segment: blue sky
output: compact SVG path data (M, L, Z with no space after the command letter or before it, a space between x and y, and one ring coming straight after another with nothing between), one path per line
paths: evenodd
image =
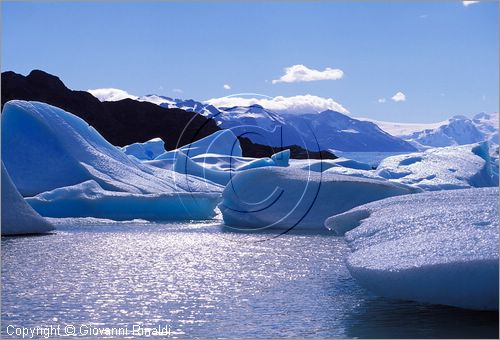
M460 2L429 2L416 3L395 2L379 3L352 2L348 3L244 3L188 4L163 2L137 3L2 3L2 71L11 70L25 75L34 67L58 75L71 89L119 88L136 95L153 93L170 96L203 100L244 92L260 93L270 96L292 96L308 94L332 99L346 108L355 116L402 122L432 122L446 119L455 114L472 115L482 111L489 112L498 111L499 89L498 2L483 2L465 6ZM302 64L310 70L323 71L327 68L343 71L340 79L272 83L285 74L284 68ZM395 101L391 99L398 92L404 94L405 100Z

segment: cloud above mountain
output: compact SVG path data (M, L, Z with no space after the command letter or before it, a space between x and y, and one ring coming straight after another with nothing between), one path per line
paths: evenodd
M204 102L219 107L249 106L257 104L269 110L277 112L284 112L292 114L315 113L321 112L327 110L332 110L346 114L350 112L342 106L342 105L330 98L325 98L308 94L286 97L282 96L261 98L225 97L209 99Z
M128 98L133 99L137 99L138 97L130 94L127 92L123 90L114 88L101 88L97 89L91 89L87 90L87 91L102 102L105 101L117 101L122 100Z
M284 68L285 74L278 79L272 80L272 84L281 83L285 83L306 82L324 80L337 80L343 77L344 73L341 69L337 69L327 68L322 71L309 68L302 64L299 64Z

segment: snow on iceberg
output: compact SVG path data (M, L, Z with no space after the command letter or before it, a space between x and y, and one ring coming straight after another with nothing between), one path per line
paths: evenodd
M242 156L242 150L238 139L231 130L221 130L201 139L172 151L167 151L156 157L156 159L167 159L175 157L177 151L181 151L186 155L191 158L202 154L213 153L213 154L226 155L240 157Z
M152 160L160 155L165 152L164 141L160 138L155 138L150 140L143 143L134 143L121 148L120 149L126 154L134 157L140 160Z
M24 196L31 196L61 187L74 185L93 179L105 190L143 194L194 191L208 192L221 191L221 187L192 177L178 176L173 172L147 165L130 158L117 148L109 143L92 127L83 120L59 108L43 103L14 100L5 104L2 116L2 159L20 193Z
M45 233L55 229L52 225L35 211L33 209L29 204L25 202L23 198L17 190L14 185L2 162L1 179L1 235L8 235Z
M318 228L323 229L323 223L327 217L345 211L362 204L391 196L407 194L421 191L420 189L387 181L307 171L300 169L276 167L265 167L238 172L227 185L223 193L223 202L219 205L224 221L227 226L255 229L261 229L273 227L282 228L298 227L303 228Z
M105 218L115 220L121 220L144 219L152 221L203 219L214 216L214 210L220 198L220 193L209 194L205 193L187 192L144 194L108 191L101 188L93 179L85 182L72 186L55 189L26 199L29 204L37 211L44 216L51 217L86 217Z
M459 188L478 187L497 186L498 182L492 171L487 141L476 144L430 149L423 152L414 153L392 156L385 159L381 162L377 168L376 174L389 180L401 183L414 185L426 190L459 189Z
M347 259L347 266L352 275L361 285L379 295L392 298L481 310L497 310L499 297L498 208L498 188L471 188L467 189L423 193L389 198L361 206L326 220L325 226L341 234L353 228L344 235L352 251Z

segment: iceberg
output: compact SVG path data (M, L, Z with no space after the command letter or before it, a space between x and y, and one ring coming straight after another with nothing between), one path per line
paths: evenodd
M352 252L347 259L347 266L351 274L362 286L379 295L390 298L408 300L434 304L441 304L476 310L498 310L499 291L498 228L498 188L471 188L466 189L420 193L413 195L393 197L361 206L329 218L325 222L325 226L339 234L344 234Z
M352 169L363 170L372 170L372 168L369 164L357 161L352 159L341 157L334 160L333 159L334 164L336 164L340 166Z
M23 198L17 190L14 185L2 161L1 180L1 235L12 235L31 234L46 233L54 229L51 223L50 223L37 213Z
M426 190L461 189L459 188L498 186L498 179L492 171L492 165L489 154L489 149L487 141L476 144L431 149L421 152L399 155L389 157L381 161L376 171L376 175L395 182L414 185Z
M204 167L216 170L235 170L240 167L256 159L255 158L249 157L242 157L223 155L215 154L211 153L207 153L192 157L190 158L195 162L200 164Z
M232 179L223 192L223 200L219 207L223 215L224 223L228 226L240 228L258 229L273 228L308 228L324 229L323 224L327 217L345 211L362 204L391 196L408 194L421 191L420 189L387 181L333 174L325 174L294 168L272 167L265 167L238 172Z
M271 159L277 167L278 166L285 167L289 166L290 157L290 153L291 154L289 149L287 149L280 152L271 155Z
M323 172L328 170L332 168L340 168L345 169L360 170L369 172L373 172L372 167L368 164L364 163L354 160L342 157L332 160L321 160L315 159L297 160L293 160L290 165L295 168L299 168L304 170L308 170L318 172ZM356 174L356 171L352 172Z
M103 218L115 220L124 220L143 219L151 221L166 221L210 218L215 215L214 210L220 199L220 193L177 192L173 193L139 194L103 190L96 181L90 180L76 185L56 189L25 199L29 204L43 216L63 218L70 217L88 217Z
M108 197L110 192L120 192L139 195L159 195L193 193L192 199L204 201L200 204L205 208L205 200L211 200L214 206L220 199L212 193L221 193L223 186L192 176L181 176L175 172L149 165L127 155L104 139L96 130L81 119L63 110L44 103L13 100L5 103L2 118L2 155L4 164L20 194L24 196L35 196L41 193L64 187L70 187L93 180L104 192L102 197ZM169 200L173 204L183 204L186 200ZM83 195L80 202L84 204L88 196ZM202 216L198 212L192 211L193 216ZM170 207L174 210L179 207ZM193 207L188 203L187 207Z
M225 186L235 175L237 173L241 171L255 168L271 166L279 166L284 167L288 166L290 151L286 150L275 154L269 158L253 159L240 165L235 168L231 167L221 169L220 161L216 162L217 167L209 166L205 166L205 162L203 157L197 157L195 161L179 150L176 153L175 161L172 169L178 173L186 175L196 176L202 179ZM230 164L239 164L238 160L234 161L230 161ZM219 155L222 157L233 157L231 156ZM212 155L210 159L214 159Z
M172 172L145 164L130 158L117 148L109 143L92 127L83 120L59 108L44 103L13 100L5 104L2 116L2 155L4 163L20 193L24 196L33 196L46 191L77 184L94 179L103 189L111 191L120 191L140 194L190 191L219 192L221 187L190 177L186 182Z
M367 170L357 169L341 166L336 166L328 169L323 172L326 174L339 174L352 176L376 179L385 181L386 179L382 177L377 175L374 170Z
M120 149L126 154L134 157L140 160L152 160L160 155L165 152L165 148L163 140L160 138L155 138L150 140L143 143L134 143L121 148Z
M167 151L156 157L159 160L175 157L177 151L181 151L190 158L203 154L211 153L215 154L242 157L242 150L238 139L231 130L221 130L201 139L172 151Z

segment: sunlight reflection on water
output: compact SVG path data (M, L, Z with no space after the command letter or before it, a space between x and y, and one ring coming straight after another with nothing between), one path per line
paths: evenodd
M477 313L448 308L389 301L372 296L357 285L345 268L343 257L348 250L342 238L324 235L291 234L260 243L264 236L229 232L213 221L193 223L188 226L180 224L118 223L83 222L77 226L58 223L58 232L47 236L2 238L2 335L6 336L5 327L10 324L27 327L55 324L91 324L112 327L125 327L138 323L151 327L169 324L173 337L406 337L432 337L457 334L461 337L497 337L498 320L490 314ZM464 319L457 326L455 318ZM447 321L455 321L453 328Z

